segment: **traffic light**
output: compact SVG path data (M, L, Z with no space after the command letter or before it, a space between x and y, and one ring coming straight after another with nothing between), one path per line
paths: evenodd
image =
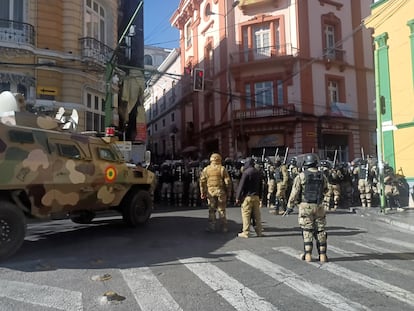
M195 68L193 72L194 76L193 78L194 78L193 90L196 91L203 91L204 89L204 69L196 68Z

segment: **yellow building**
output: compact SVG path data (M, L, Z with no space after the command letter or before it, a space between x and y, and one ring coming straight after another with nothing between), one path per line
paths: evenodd
M414 0L377 0L371 6L372 10L371 15L365 22L366 27L373 29L373 33L375 48L376 94L378 126L378 146L379 156L383 155L383 160L388 163L399 173L404 175L410 184L414 184L414 166L413 162L414 146L413 140L414 134Z
M106 62L110 59L117 42L118 1L106 0L64 0L60 1L38 0L1 0L0 5L0 91L8 90L24 94L29 109L37 111L44 110L53 112L62 106L68 111L77 108L79 115L79 129L100 131L104 130L106 82L105 73Z

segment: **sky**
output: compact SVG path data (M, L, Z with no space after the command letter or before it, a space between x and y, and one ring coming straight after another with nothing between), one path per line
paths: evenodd
M179 47L179 32L177 28L171 26L169 20L178 7L180 0L144 0L144 44L154 46L165 48L170 48L170 49Z

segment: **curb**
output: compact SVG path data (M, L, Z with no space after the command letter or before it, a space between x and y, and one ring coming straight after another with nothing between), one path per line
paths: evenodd
M401 228L402 229L414 232L414 225L406 223L390 218L386 218L379 216L377 216L376 219L377 221L389 224L390 225Z
M356 213L361 216L368 216L369 219L373 221L385 223L408 231L414 232L414 224L412 224L395 219L392 215L382 214L372 212L368 212L364 210L360 209L357 209ZM407 217L408 215L403 213L399 214L402 217ZM411 219L409 218L404 218L407 219Z

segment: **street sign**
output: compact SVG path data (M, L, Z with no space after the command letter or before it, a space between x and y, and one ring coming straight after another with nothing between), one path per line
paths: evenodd
M58 93L58 89L56 87L44 86L38 86L37 89L37 94L39 95L43 95L56 96Z

